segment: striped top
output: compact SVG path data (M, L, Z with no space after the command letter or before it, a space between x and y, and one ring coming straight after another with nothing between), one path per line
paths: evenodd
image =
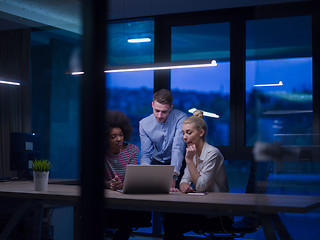
M128 145L123 145L125 146L124 150L117 154L109 153L106 154L105 161L104 166L105 164L105 180L111 181L110 180L116 175L118 175L121 180L124 181L125 172L127 164L132 164L136 165L138 163L139 151L138 147L137 146L130 143L126 144Z

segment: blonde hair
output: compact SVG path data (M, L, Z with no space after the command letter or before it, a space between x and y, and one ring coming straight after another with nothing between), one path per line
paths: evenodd
M198 130L200 131L202 128L204 131L204 135L202 137L203 140L205 141L207 133L207 125L203 118L203 111L199 110L195 110L193 113L193 116L188 117L184 122L184 124L189 124L193 123L197 129Z
M203 118L203 111L199 110L195 110L193 113L193 117L194 116L198 117Z

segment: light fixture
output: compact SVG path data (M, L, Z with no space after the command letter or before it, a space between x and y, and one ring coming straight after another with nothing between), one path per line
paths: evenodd
M190 63L184 62L174 62L163 64L142 65L124 66L120 66L116 69L109 68L103 72L107 73L126 72L140 71L142 71L155 70L153 71L160 70L179 69L186 68L193 68L208 67L212 67L217 66L217 62L214 60L209 61L205 61L189 62Z
M71 72L71 75L81 75L85 73L82 71L77 71L75 72Z
M282 80L281 82L280 80L279 83L275 84L257 84L252 86L257 87L262 87L277 86L282 86L283 84Z
M216 118L219 118L219 114L218 116L217 114L204 111L200 110L202 111L204 116ZM190 113L192 113L197 110L196 108L192 108L187 111Z
M0 83L3 84L14 85L18 85L16 86L22 85L18 82L6 81L0 80Z
M145 38L131 38L127 40L129 44L130 43L142 43L151 42L151 38L147 37Z
M270 110L262 113L265 115L279 115L294 114L298 114L313 113L313 110Z
M202 61L184 61L165 63L146 64L142 65L129 65L114 67L109 67L103 72L108 73L130 72L139 71L144 71L155 70L153 71L162 70L176 69L191 68L198 68L209 67L213 67L217 66L217 64L216 60L206 60ZM76 75L81 75L85 73L82 71L76 71L70 72L71 71L65 73L67 74Z

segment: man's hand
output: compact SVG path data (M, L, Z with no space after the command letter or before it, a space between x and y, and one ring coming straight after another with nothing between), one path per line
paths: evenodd
M176 181L177 180L173 179L172 180L171 188L175 188L176 186Z
M176 188L176 182L178 179L178 174L175 172L174 172L172 181L171 188Z

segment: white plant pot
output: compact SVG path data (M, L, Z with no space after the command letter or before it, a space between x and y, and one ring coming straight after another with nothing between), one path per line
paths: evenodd
M35 191L47 191L48 185L49 171L47 172L41 172L33 171L33 175Z

